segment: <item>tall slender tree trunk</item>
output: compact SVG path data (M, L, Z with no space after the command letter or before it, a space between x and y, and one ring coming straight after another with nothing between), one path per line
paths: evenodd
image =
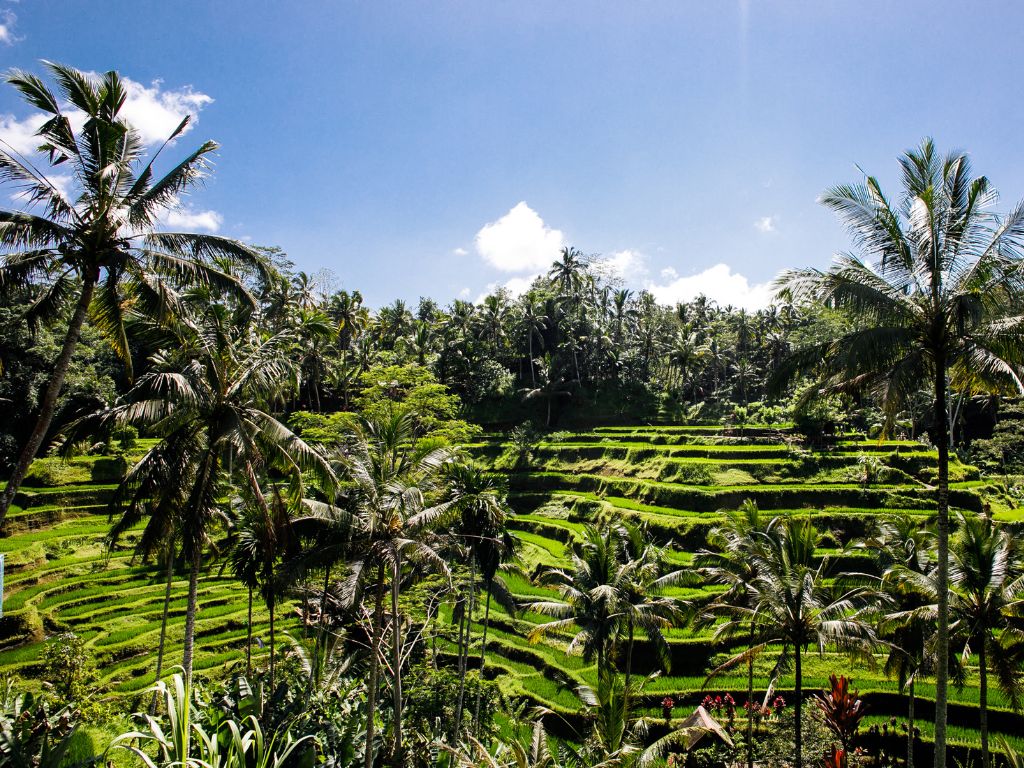
M803 736L802 729L802 646L797 645L795 656L795 700L794 704L795 708L795 768L803 768L802 751Z
M74 352L79 340L99 275L95 273L85 277L80 295L68 327L61 350L54 364L53 371L42 399L36 423L22 451L0 499L0 529L2 529L7 512L25 477L51 425L59 395Z
M990 763L988 717L987 708L987 653L985 641L983 637L979 645L979 721L982 758L982 768L990 768Z
M632 668L632 658L634 642L634 624L631 616L628 622L627 653L625 671L625 685L624 690L625 716L626 722L628 722L630 711L630 703L631 693L630 689Z
M165 648L166 633L172 587L174 559L173 554L173 546L169 546L166 556L167 560L165 586L165 593L163 607L155 678L157 682L161 679ZM157 693L155 690L150 706L150 715L155 714L158 700Z
M477 691L474 708L473 727L474 736L478 736L479 722L481 707L483 677L486 654L487 635L489 623L489 614L491 599L491 583L488 581L484 618L483 630L480 655L480 684Z
M915 709L915 682L913 678L909 684L908 721L908 740L907 747L906 768L913 768L914 762L915 736L914 737Z
M186 685L191 687L194 650L195 622L197 607L197 599L198 579L201 555L198 549L193 556L190 568L183 655L183 666Z
M533 351L533 332L531 328L528 336L529 356L529 360L531 376L531 383L533 387L536 387L535 369Z
M401 554L396 551L394 556L391 591L393 638L392 644L394 726L394 747L392 759L396 768L400 768L404 763L402 740L402 718L403 714L401 660L402 643L401 622L399 607L400 582L401 574Z
M373 747L375 726L375 719L380 667L379 652L381 641L381 632L384 584L384 567L379 564L378 569L371 643L371 665L368 686L366 735L364 761L364 768L373 768L374 751Z
M330 562L325 569L325 575L321 601L317 635L315 639L314 652L314 662L312 666L310 680L311 684L320 678L321 662L321 651L323 656L323 664L326 664L327 650L325 622L327 601L327 597L329 589L331 572Z
M947 431L946 362L944 356L938 354L935 363L935 394L934 415L935 429L940 433L935 436L938 450L937 552L938 556L937 585L938 599L937 603L936 672L934 749L934 768L945 768L946 760L948 676L949 645L949 607L948 596L949 574L949 550L948 473L949 451Z
M248 590L247 623L246 667L246 679L251 681L251 675L252 671L251 662L252 632L253 588L249 585Z
M270 648L269 650L270 654L269 668L270 678L270 691L272 696L275 690L275 617L276 597L271 583L268 600L269 618Z
M470 572L466 605L464 617L466 624L465 642L461 654L459 669L459 675L460 679L456 710L455 729L454 735L457 740L460 732L463 716L465 685L465 680L468 673L468 653L472 632L472 616L474 604L473 595L475 588L475 559L470 559Z
M749 639L748 644L748 669L747 692L747 737L746 735L747 768L753 768L753 700L754 668L752 650L754 642L755 630L753 622L751 622Z

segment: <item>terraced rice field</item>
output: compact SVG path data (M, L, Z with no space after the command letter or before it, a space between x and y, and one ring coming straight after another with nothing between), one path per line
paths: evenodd
M44 637L70 630L84 638L97 663L99 685L112 696L130 699L152 684L165 592L165 574L152 564L138 562L132 551L138 535L132 531L111 551L104 542L110 528L106 503L115 484L95 481L97 457L82 457L67 464L51 459L36 464L8 519L7 536L0 539L0 551L6 558L4 616L0 621L0 675L13 674L27 679L37 676ZM201 577L199 589L201 610L197 624L196 675L212 674L245 658L247 594L229 574L219 575L217 563ZM188 576L182 572L174 575L165 664L169 667L181 661ZM267 639L268 616L257 599L254 609L255 634ZM55 479L35 470L50 465L62 485L47 488L39 483Z
M839 439L828 451L803 451L786 429L759 427L727 432L717 427L604 427L539 444L528 470L508 472L510 501L517 513L513 525L521 541L523 568L528 576L544 566L565 564L565 548L586 522L610 513L644 524L652 537L670 546L672 563L685 568L725 511L751 498L771 514L809 516L826 536L818 554L829 558L834 571L872 569L867 556L842 550L850 540L863 534L873 519L897 512L926 518L934 508L935 453L917 442L868 440L852 435ZM511 617L492 604L492 630L488 637L488 662L503 687L569 716L579 705L573 693L555 681L566 675L595 684L596 668L565 652L570 634L555 634L538 645L525 640L533 626L548 618L528 613ZM731 692L740 703L746 699L746 674L725 675L706 685L706 673L730 656L730 648L715 645L710 636L679 628L668 633L673 649L672 669L648 683L643 704L651 716L660 717L660 699L671 694L684 715L708 693ZM905 718L905 700L895 681L887 679L881 671L837 653L807 654L804 665L805 691L825 687L830 672L850 674L877 716ZM998 508L998 487L988 485L974 468L956 464L951 469L953 506L978 511L987 502ZM956 739L964 744L977 742L977 675L961 690L951 691L951 719ZM1024 724L997 692L989 701L999 711L1000 729L1012 738ZM557 595L518 575L507 584L523 602ZM506 447L497 434L475 446L476 455L495 466ZM755 686L763 697L774 657L767 653L757 661ZM925 679L917 684L919 718L926 719L934 684ZM883 466L881 478L867 486L863 482L864 456L876 457ZM678 588L670 594L692 599L708 597L715 586ZM640 672L654 671L642 662L655 656L639 646L633 660L640 660ZM792 690L793 678L782 678L775 688L784 695Z
M773 514L810 516L826 537L819 552L837 569L866 570L871 564L863 555L841 551L844 544L864 533L873 518L897 512L927 517L934 503L935 454L914 441L869 441L848 435L826 451L804 451L785 429L751 426L741 434L714 427L637 427L600 428L540 444L528 469L508 473L510 501L516 512L512 525L521 541L522 574L507 577L509 589L523 602L556 596L530 579L540 567L564 565L567 546L587 522L611 513L645 524L652 537L670 546L670 561L685 568L723 514L749 497ZM164 577L155 566L134 561L132 532L115 551L106 550L106 505L118 468L89 456L36 475L19 495L0 549L7 557L5 616L0 621L0 672L35 677L44 637L69 629L84 637L98 660L101 682L111 695L131 699L152 682L164 591ZM594 665L566 652L569 634L555 634L535 645L526 640L531 629L546 618L526 611L511 617L492 602L487 665L506 692L525 697L570 718L580 705L572 692L557 681L566 677L596 683ZM667 633L673 648L671 670L648 683L641 706L660 718L660 699L671 694L683 715L708 692L732 692L739 702L746 698L743 674L722 676L705 689L706 673L727 657L731 649L714 645L709 635L678 628ZM201 579L196 673L212 675L244 661L246 592L215 563ZM830 672L851 674L877 717L903 716L906 707L896 683L875 669L835 653L805 656L805 689L823 688ZM988 502L1000 515L1019 516L1020 511L1000 507L999 489L984 482L973 467L953 465L953 504L976 511ZM954 735L961 743L976 743L976 675L963 690L952 690ZM181 573L173 581L167 664L180 661L187 585ZM991 691L994 729L1013 739L1024 725L997 691ZM471 448L480 460L495 466L506 447L502 435L492 435ZM864 456L878 458L884 475L867 487L862 482ZM691 600L707 597L715 586L677 587L671 594ZM756 686L763 695L772 661L770 653L756 662ZM929 680L918 681L919 713L925 721L933 688ZM268 616L257 599L255 634L266 640ZM633 655L638 673L653 671L642 643ZM283 629L297 626L297 619L282 607ZM793 680L783 678L775 688L785 696Z

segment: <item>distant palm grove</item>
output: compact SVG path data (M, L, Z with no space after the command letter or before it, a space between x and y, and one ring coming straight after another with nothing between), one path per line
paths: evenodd
M15 207L0 211L0 471L6 481L0 499L0 767L65 768L94 765L207 768L428 766L575 767L1021 766L1024 755L1024 402L1024 204L999 212L994 190L963 153L942 154L928 139L899 157L900 187L884 191L873 176L827 190L820 199L848 228L851 247L825 270L795 268L776 278L774 303L755 312L698 298L668 307L609 272L601 258L567 246L521 296L500 289L477 302L396 301L373 309L341 274L297 271L283 249L167 228L167 214L210 173L215 142L189 147L188 118L154 151L122 115L127 90L116 71L97 76L48 62L42 74L13 70L5 80L43 119L31 157L0 141L0 185Z

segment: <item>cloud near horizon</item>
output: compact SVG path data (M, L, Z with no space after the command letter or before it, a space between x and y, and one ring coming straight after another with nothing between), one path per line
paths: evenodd
M483 226L477 233L474 241L475 249L486 263L504 272L537 272L548 269L566 243L563 232L546 226L541 217L522 200L500 218Z
M694 275L682 277L673 269L662 270L662 277L669 282L662 284L648 283L647 288L659 303L671 305L680 302L691 301L702 294L722 306L730 305L751 310L763 309L772 302L773 292L769 283L752 284L744 275L732 271L731 267L723 262Z

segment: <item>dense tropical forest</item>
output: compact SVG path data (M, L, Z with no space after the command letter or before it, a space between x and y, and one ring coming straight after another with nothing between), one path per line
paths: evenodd
M851 250L826 270L796 268L778 277L775 302L755 312L698 299L668 307L615 277L601 257L567 246L521 296L500 289L481 300L366 306L358 289L295 268L284 249L166 228L161 215L209 174L214 142L185 148L186 119L158 152L149 153L121 112L125 87L115 71L96 77L51 63L43 76L15 70L5 81L45 117L33 158L0 144L0 182L19 205L0 212L0 465L0 552L4 557L0 653L0 765L39 768L97 765L192 766L727 766L1019 765L1024 753L1024 552L1018 534L1024 515L1024 205L996 214L995 192L961 152L943 155L928 139L900 158L901 189L884 191L873 177L827 190L821 200L848 226ZM75 179L69 192L49 178L57 167Z

